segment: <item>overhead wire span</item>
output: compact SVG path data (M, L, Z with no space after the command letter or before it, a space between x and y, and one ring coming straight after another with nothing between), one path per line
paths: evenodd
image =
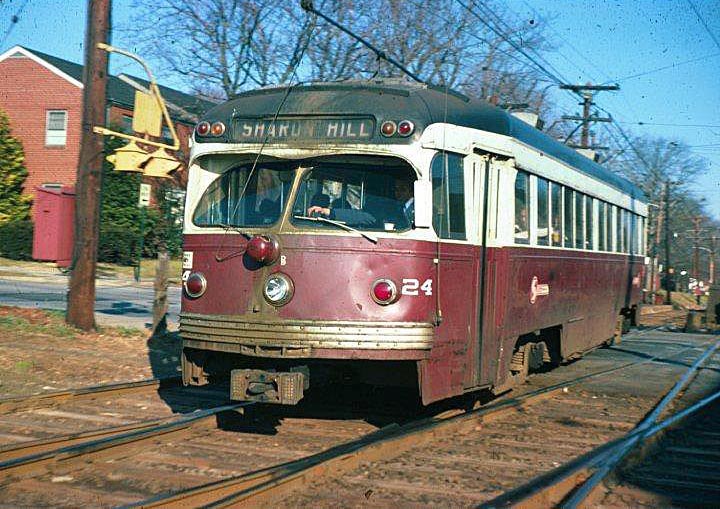
M639 73L622 77L602 83L602 85L613 83L618 83L632 79L644 76L665 70L675 68L684 65L708 59L720 57L720 52L715 53L687 60L656 68Z
M691 0L685 0L690 6L694 12L700 22L717 47L720 49L720 41L716 35L712 33L707 23L695 5Z

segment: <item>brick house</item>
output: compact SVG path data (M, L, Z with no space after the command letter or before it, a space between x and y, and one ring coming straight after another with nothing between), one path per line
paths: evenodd
M0 107L9 117L12 132L23 144L28 172L24 192L32 195L37 187L55 188L75 184L80 148L82 112L83 66L75 63L20 46L16 46L0 54ZM132 121L132 112L136 87L147 88L148 81L126 75L108 76L106 124L129 132ZM181 161L187 153L187 141L198 115L210 107L212 103L161 85L161 90L182 145L179 157ZM183 185L185 172L183 167L176 180Z

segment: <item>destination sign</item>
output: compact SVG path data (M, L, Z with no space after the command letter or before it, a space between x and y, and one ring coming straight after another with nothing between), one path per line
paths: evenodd
M373 135L375 123L373 118L349 118L304 118L282 119L259 119L237 118L233 119L233 140L242 143L262 143L267 139L268 143L279 142L288 143L306 141L320 141L354 143L360 143L369 141Z

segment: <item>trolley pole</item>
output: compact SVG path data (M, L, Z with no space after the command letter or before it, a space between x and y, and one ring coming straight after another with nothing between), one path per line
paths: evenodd
M669 206L670 183L668 179L665 184L665 224L665 264L666 262L665 273L666 289L665 304L671 304L671 271L673 271L671 265L670 256L671 254L670 241L671 240Z
M103 125L105 120L106 91L108 59L108 53L97 48L98 42L107 43L109 33L111 4L110 0L89 0L85 40L85 52L83 78L83 113L80 155L76 183L75 224L75 236L72 269L68 292L66 322L85 331L95 328L94 306L95 302L95 285L97 253L99 240L99 211L104 149L103 137L93 133L93 126Z

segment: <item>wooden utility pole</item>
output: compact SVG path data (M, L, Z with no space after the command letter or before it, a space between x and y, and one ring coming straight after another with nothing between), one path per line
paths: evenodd
M669 208L670 198L670 182L666 180L665 187L665 196L664 200L665 216L665 265L666 263L665 272L666 291L665 300L665 304L668 305L672 303L671 298L671 274L674 280L674 270L671 265L671 257L670 238L671 240Z
M84 330L89 330L95 327L94 313L96 264L99 234L100 197L104 148L103 137L93 133L93 126L103 125L105 121L106 91L108 60L108 53L97 48L98 43L107 43L109 33L111 4L110 0L89 0L85 40L85 56L83 76L83 110L81 144L76 183L75 236L72 271L69 285L66 320L69 324Z
M700 272L699 253L700 249L699 245L701 229L700 226L702 219L699 215L692 218L693 226L693 251L692 272L692 276L696 281L698 284L700 280Z
M613 90L619 90L619 85L594 85L588 83L585 85L561 84L559 88L570 90L577 93L582 92L583 102L579 104L583 105L583 112L582 116L577 116L563 115L562 120L571 120L581 122L581 145L567 144L573 148L592 149L605 149L608 147L590 146L589 128L591 122L612 122L611 118L600 117L596 114L591 116L591 107L594 103L592 102L593 96L593 92Z

